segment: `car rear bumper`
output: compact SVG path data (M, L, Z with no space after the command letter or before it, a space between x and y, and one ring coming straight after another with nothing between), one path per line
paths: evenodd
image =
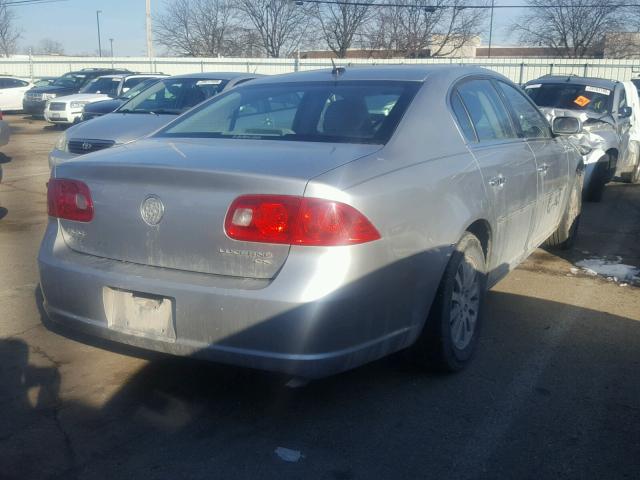
M33 115L39 116L43 116L46 104L46 100L36 101L23 100L23 111L28 114Z
M357 280L345 283L344 276L349 274L331 267L331 258L325 266L317 265L311 277L301 281L301 274L308 265L307 252L290 258L275 279L264 280L193 273L116 261L78 253L68 248L58 231L57 222L50 221L38 258L45 310L53 321L98 337L143 348L177 355L198 357L218 362L285 373L310 378L326 376L358 366L404 348L413 342L421 328L431 299L428 294L415 296L415 280L403 285L396 276L407 278L404 264L382 269ZM161 338L141 333L132 333L111 327L104 297L105 288L172 299L174 337ZM426 285L434 294L439 281L435 278ZM342 260L336 256L336 266Z

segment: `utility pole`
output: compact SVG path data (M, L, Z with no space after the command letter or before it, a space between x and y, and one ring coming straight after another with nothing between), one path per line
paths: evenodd
M151 0L146 0L146 32L147 52L147 56L151 59L154 55L153 49L152 34L151 11Z
M495 0L491 1L490 23L489 41L488 50L488 58L491 58L492 38L493 28L494 8L494 4Z
M100 24L100 13L103 13L99 10L97 10L96 13L97 26L98 40L99 53L99 57L102 57L101 43Z
M114 53L113 44L114 40L113 38L109 38L110 44L110 50L112 59L114 57Z

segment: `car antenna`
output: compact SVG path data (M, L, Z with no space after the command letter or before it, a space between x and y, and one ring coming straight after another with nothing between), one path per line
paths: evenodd
M333 67L332 71L332 75L338 76L342 74L346 71L345 67L340 67L336 66L334 59L331 57L330 59Z

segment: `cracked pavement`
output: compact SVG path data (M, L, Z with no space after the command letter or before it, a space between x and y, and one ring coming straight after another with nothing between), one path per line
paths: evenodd
M347 373L294 388L285 387L289 379L264 373L151 354L54 332L43 323L38 305L36 254L46 220L47 154L60 132L42 122L8 114L15 133L0 155L4 176L0 189L0 479L226 478L275 479L453 478L457 479L638 478L640 466L640 288L571 273L572 264L587 257L618 255L625 264L640 266L640 185L609 184L601 204L585 204L580 238L574 250L561 255L540 250L490 292L487 318L477 357L467 370L454 376L428 375L408 366L399 355ZM274 453L278 447L302 453L297 462L285 462Z

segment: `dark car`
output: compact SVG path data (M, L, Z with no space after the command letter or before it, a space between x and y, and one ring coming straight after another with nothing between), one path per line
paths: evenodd
M35 87L26 92L23 101L23 110L28 114L38 116L42 116L45 108L46 102L51 99L76 93L89 82L100 76L112 74L127 73L132 73L125 69L103 69L89 68L78 71L70 72L56 79L49 85L45 86Z
M116 98L91 103L86 105L83 110L82 121L88 120L113 112L127 101L137 95L151 85L158 81L161 78L150 78L141 82L123 94Z

